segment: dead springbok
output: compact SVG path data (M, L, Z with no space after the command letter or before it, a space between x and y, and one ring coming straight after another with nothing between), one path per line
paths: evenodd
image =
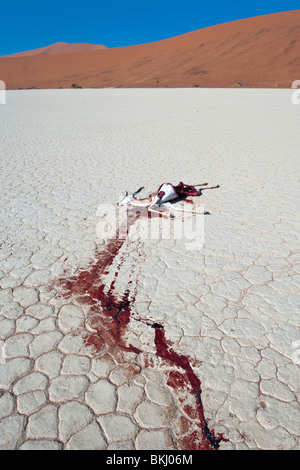
M185 184L181 182L176 186L174 186L170 183L163 183L156 191L152 193L145 199L138 199L135 197L144 187L139 188L138 190L131 194L126 191L125 195L118 203L118 205L130 205L138 207L147 207L148 212L153 212L165 217L173 218L174 216L159 211L152 208L155 206L166 206L174 210L197 214L208 214L208 212L202 212L192 211L174 207L169 201L178 199L179 200L188 196L199 196L204 189L214 189L219 188L219 185L211 187L207 187L196 189L196 187L207 186L207 183L197 184L193 186Z

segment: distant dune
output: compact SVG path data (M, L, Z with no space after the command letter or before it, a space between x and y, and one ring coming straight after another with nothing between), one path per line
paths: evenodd
M28 51L13 54L7 57L23 57L37 55L61 54L78 52L96 50L100 50L107 49L107 47L103 45L97 45L86 43L82 43L70 44L66 42L58 42L54 44L49 46L48 46Z
M300 10L296 10L240 20L202 29L168 39L152 43L134 46L108 49L103 46L91 46L91 51L82 44L74 45L59 43L49 47L12 56L0 58L0 79L4 80L8 89L29 88L69 88L74 84L83 87L199 87L236 87L289 88L294 80L300 79Z

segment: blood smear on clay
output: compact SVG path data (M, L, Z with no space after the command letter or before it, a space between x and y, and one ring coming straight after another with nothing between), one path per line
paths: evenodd
M115 291L115 285L122 262L115 270L113 281L107 286L103 281L103 277L108 271L126 240L116 238L105 243L103 250L96 253L95 258L85 269L77 269L74 275L62 277L55 284L60 287L65 298L73 297L77 302L88 306L88 316L87 320L93 332L86 331L83 336L85 345L93 348L96 353L102 351L105 344L107 352L113 355L120 353L129 353L140 354L144 352L127 342L126 337L127 328L131 318L131 308L136 296L129 289L133 283L129 280L128 287L120 299ZM135 315L135 321L142 321L151 327L155 329L155 345L157 357L174 367L174 371L168 372L167 379L167 384L177 393L179 389L183 389L192 396L194 401L193 406L185 404L182 409L188 417L197 421L192 430L181 438L179 444L181 449L198 450L211 450L219 448L219 442L224 438L220 435L215 436L213 431L209 430L204 414L201 398L201 384L199 379L192 369L189 358L174 351L171 343L166 340L164 327L157 323L148 322Z

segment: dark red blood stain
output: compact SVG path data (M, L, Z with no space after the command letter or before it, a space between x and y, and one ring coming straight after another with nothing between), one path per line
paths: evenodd
M127 352L138 354L143 352L139 349L126 343L125 335L131 316L131 306L136 296L131 294L129 288L133 281L128 281L128 288L120 299L114 291L116 280L119 273L120 264L116 270L113 281L108 287L102 282L103 275L108 273L109 268L122 247L125 240L116 238L107 242L102 251L96 253L94 261L90 263L86 269L78 269L73 276L60 278L57 283L62 289L62 295L67 298L74 296L78 302L89 305L89 310L87 321L94 332L92 333L87 332L83 337L85 344L93 348L96 352L100 352L105 344L107 351L115 357L122 358L122 353ZM184 404L183 409L190 418L199 420L199 430L194 431L195 425L193 422L193 429L187 435L180 439L179 445L182 449L199 450L208 450L217 449L222 436L215 436L213 431L209 430L204 414L201 398L201 384L199 379L193 371L188 357L175 352L166 340L163 326L157 323L150 323L135 316L135 320L142 321L155 329L155 335L156 355L176 368L180 368L183 372L174 371L169 373L167 384L177 391L183 389L194 397L195 405Z
M74 276L67 278L60 278L57 283L63 289L63 296L67 298L75 296L77 302L82 303L86 303L90 305L88 321L96 333L87 333L84 337L85 344L94 348L99 353L103 347L103 343L112 349L116 344L125 351L137 353L142 351L132 346L125 345L123 338L126 327L130 320L131 310L131 304L134 300L129 301L130 290L127 290L119 300L113 291L120 267L120 265L116 270L114 278L109 287L102 283L102 276L105 274L119 252L125 240L123 239L114 239L107 242L104 247L103 251L96 254L96 260L90 263L86 269L77 271Z
M154 212L148 211L147 214L148 219L158 218L162 218L164 217L163 212L157 213L159 212Z
M175 192L177 193L178 197L195 196L199 196L200 192L194 186L185 184L182 182L181 182L176 186L174 186Z
M178 444L180 449L187 450L212 450L212 448L203 447L203 444L201 436L203 432L200 426L198 424L198 429L196 430L192 430L186 435L180 439L179 440Z
M101 351L103 347L103 343L99 335L92 334L88 334L87 332L87 334L83 336L84 343L87 347L91 347L97 352Z
M196 450L199 449L206 450L217 449L222 438L222 436L215 436L213 431L209 430L204 414L203 406L201 398L201 383L199 379L192 369L189 359L184 355L176 353L171 347L169 347L165 337L165 330L154 325L155 331L155 336L156 354L173 365L182 369L186 372L183 374L176 371L170 373L169 376L168 385L172 386L176 391L179 388L191 389L197 404L198 418L201 426L202 436L197 433L197 440L194 439L194 433L192 436L192 448Z
M182 408L185 413L189 418L193 419L197 419L198 415L198 411L196 406L186 405L185 404Z
M181 435L185 435L190 429L191 424L184 416L180 416L180 417L178 421L179 426Z

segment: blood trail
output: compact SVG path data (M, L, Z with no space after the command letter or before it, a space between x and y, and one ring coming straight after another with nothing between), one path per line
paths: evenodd
M73 298L80 304L85 304L88 308L87 321L93 332L86 331L83 335L85 345L93 347L96 353L104 349L113 356L124 353L141 354L145 352L127 342L126 337L127 330L132 314L132 306L135 300L137 285L133 286L131 278L127 284L127 290L120 296L116 290L115 285L124 257L115 269L113 280L108 286L104 281L105 277L124 244L125 239L118 239L116 233L116 238L105 243L102 250L95 253L94 260L84 269L77 269L74 275L60 277L56 284L59 288L60 294L67 298ZM155 346L156 354L161 360L174 368L166 373L167 377L167 385L173 389L176 394L180 389L193 396L195 405L193 406L183 403L183 412L193 420L193 428L179 440L179 448L193 450L213 450L218 448L223 435L215 436L214 431L210 430L205 418L201 396L201 382L193 370L189 358L174 351L172 343L166 340L165 331L163 325L142 319L135 315L134 321L142 321L155 330Z

